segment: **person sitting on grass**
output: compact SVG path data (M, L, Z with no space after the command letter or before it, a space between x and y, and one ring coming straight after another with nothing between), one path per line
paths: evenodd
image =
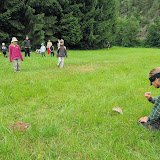
M160 95L157 97L153 97L151 96L151 92L147 92L146 91L145 96L148 100L150 102L154 104L154 106L153 106L151 114L148 116L143 117L139 119L140 124L141 124L147 128L150 128L152 130L160 130ZM152 84L155 88L159 88L160 86L160 67L157 67L153 69L149 72L149 78L151 86Z

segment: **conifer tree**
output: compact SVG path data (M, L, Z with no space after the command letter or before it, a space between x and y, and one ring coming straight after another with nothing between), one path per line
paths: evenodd
M22 37L25 27L23 23L24 13L24 1L18 0L11 1L7 0L3 0L1 8L2 7L0 11L0 17L1 21L0 26L0 42L7 42L5 43L9 44L12 36L16 36L19 40Z

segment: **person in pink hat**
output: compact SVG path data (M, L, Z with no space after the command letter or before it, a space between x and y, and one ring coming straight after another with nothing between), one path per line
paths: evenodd
M14 72L20 72L20 58L22 62L23 60L23 56L22 58L21 50L19 46L20 45L17 45L18 40L17 39L16 37L12 37L11 43L9 47L9 60L11 63L13 59L14 68Z

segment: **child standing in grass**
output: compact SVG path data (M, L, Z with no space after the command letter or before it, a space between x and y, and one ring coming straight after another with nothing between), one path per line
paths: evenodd
M17 45L18 39L17 41L16 37L13 37L11 43L9 47L9 60L11 63L13 59L14 68L14 72L18 72L16 71L20 72L20 58L22 62L23 60L23 59L19 45Z
M50 48L50 54L52 57L52 54L54 58L54 48L53 44Z
M58 62L57 66L61 68L63 68L65 55L67 57L68 57L66 47L64 45L64 41L62 38L60 41L60 47L58 47L57 54Z
M147 116L140 118L139 122L144 126L148 128L151 128L151 130L160 130L160 95L157 97L153 97L151 96L151 92L147 92L146 91L145 96L149 102L153 103L154 104L152 110L151 114L148 116ZM153 69L149 72L149 78L151 86L152 84L155 88L159 88L160 86L160 67L157 67Z
M42 43L41 46L40 50L42 57L45 56L46 48L44 45L44 43Z
M106 46L108 49L109 51L110 45L109 41Z
M6 52L7 50L7 46L6 48L5 43L2 43L1 51L2 51L5 58L7 58L7 54Z

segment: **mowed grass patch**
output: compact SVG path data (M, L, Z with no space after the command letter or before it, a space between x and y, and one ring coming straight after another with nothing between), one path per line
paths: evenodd
M65 60L64 69L57 68L57 64L58 58L49 56L43 57L33 52L30 58L27 56L21 64L21 72L14 73L13 63L11 63L1 55L0 58L1 63L0 80L0 101L1 105L0 120L0 159L94 159L159 159L160 153L159 149L160 145L159 143L160 139L159 132L151 132L142 127L137 125L137 123L140 117L149 115L153 105L147 102L144 96L144 92L151 91L153 96L158 96L160 90L151 87L148 78L148 72L153 68L159 66L159 49L127 48L113 47L108 51L107 49L97 50L88 50L84 51L68 50L69 57ZM18 121L23 121L31 124L31 128L24 133L19 132L15 133L9 130L8 125ZM113 107L120 107L123 111L123 115L111 111Z

